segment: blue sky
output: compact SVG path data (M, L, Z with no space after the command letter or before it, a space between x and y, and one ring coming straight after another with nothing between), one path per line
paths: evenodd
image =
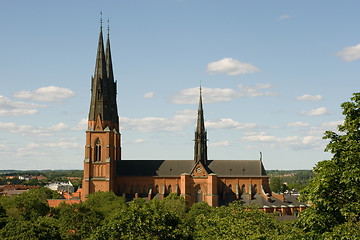
M90 79L94 72L99 27L100 11L103 11L104 29L110 19L110 35L115 78L118 82L118 107L122 137L122 159L193 159L193 144L200 80L202 81L206 127L208 132L208 155L210 159L242 159L247 160L258 159L261 151L266 169L310 169L319 161L331 158L330 154L323 151L327 143L322 137L324 131L336 129L343 119L340 103L349 100L353 93L359 91L360 59L359 1L175 1L134 1L3 1L0 10L0 26L2 33L0 44L0 65L1 77L0 100L0 169L83 169L85 134L90 97Z

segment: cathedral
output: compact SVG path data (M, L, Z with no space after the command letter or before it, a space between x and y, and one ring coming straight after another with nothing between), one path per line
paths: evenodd
M302 210L305 206L298 203L294 196L285 198L283 194L278 195L272 192L269 186L269 178L261 160L212 160L207 157L207 133L205 127L201 87L199 94L199 101L194 146L194 158L190 160L123 160L121 156L121 136L119 128L119 118L116 98L117 90L117 83L114 79L108 28L106 46L104 51L102 25L100 31L94 75L91 79L91 98L86 136L84 167L84 174L81 200L85 201L89 194L99 191L112 191L118 195L124 195L127 199L142 198L149 200L154 198L161 199L172 193L184 197L190 206L197 202L205 202L214 207L227 204L235 200L240 200L246 205L256 204L268 212L278 211L290 213L294 210Z

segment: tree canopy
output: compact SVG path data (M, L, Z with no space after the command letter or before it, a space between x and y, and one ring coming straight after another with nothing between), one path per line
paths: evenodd
M311 179L309 184L302 193L302 199L312 203L314 207L305 211L301 216L301 223L305 230L318 232L322 233L331 231L334 227L334 231L340 231L343 224L347 228L351 227L356 228L359 232L360 208L360 93L354 93L350 102L345 102L341 105L345 118L343 124L338 126L338 132L326 131L323 138L330 140L325 150L330 152L334 155L331 160L325 160L318 163L313 170L316 175Z

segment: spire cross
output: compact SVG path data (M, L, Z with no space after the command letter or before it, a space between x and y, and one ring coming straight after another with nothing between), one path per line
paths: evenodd
M109 36L109 29L110 31L109 22L109 18L107 21L108 25L107 26L107 33Z

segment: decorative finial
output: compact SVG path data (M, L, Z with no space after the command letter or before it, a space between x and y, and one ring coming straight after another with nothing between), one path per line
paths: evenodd
M260 150L260 161L262 161L262 152Z
M202 85L201 87L202 80L200 80L200 95L202 91Z
M100 27L102 30L102 11L100 11Z
M107 21L108 25L107 26L107 33L109 36L109 29L110 31L109 22L109 18Z

